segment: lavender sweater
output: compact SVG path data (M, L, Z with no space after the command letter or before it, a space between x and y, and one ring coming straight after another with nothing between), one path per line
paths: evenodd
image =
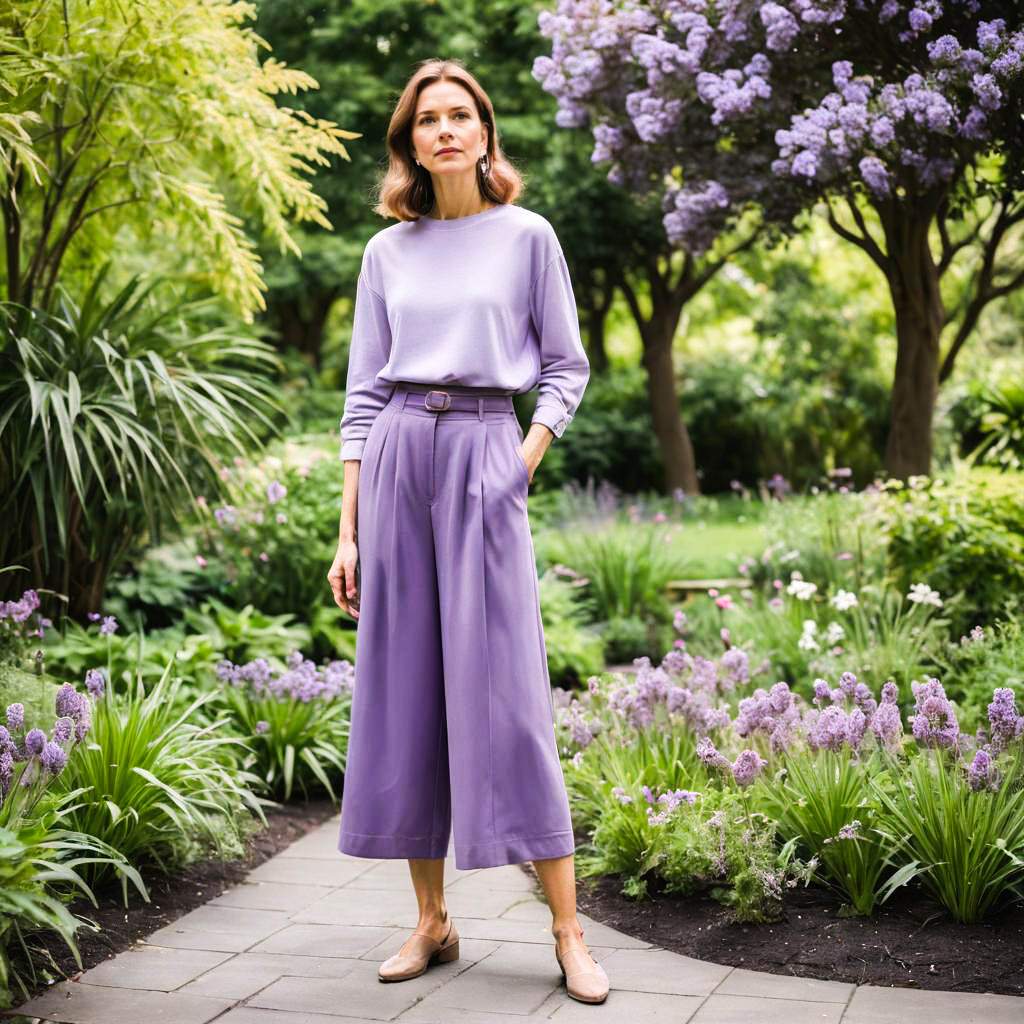
M560 438L576 412L589 378L589 364L580 336L578 316L566 262L553 227L543 216L512 204L503 204L469 216L446 220L424 217L391 225L372 236L365 246L357 288L344 409L341 421L340 460L359 460L373 420L387 402L394 382L411 380L443 388L446 383L500 389L512 394L539 388L532 420L546 426Z

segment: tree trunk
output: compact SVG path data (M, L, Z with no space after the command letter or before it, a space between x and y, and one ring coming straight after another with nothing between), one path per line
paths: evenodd
M607 372L609 364L605 342L605 331L606 311L592 307L584 310L587 333L586 349L592 372L598 375L603 375Z
M929 475L931 471L933 415L937 396L940 337L945 319L938 271L929 245L928 232L932 218L931 211L908 210L904 207L881 218L887 241L889 264L887 277L896 319L897 353L892 391L890 425L885 457L886 469L890 477L904 480L913 475Z
M285 348L291 347L309 358L315 370L321 369L324 328L331 308L339 293L335 288L325 291L304 295L300 298L286 295L279 295L268 302L267 316L278 332Z
M642 364L646 371L646 382L655 433L665 462L665 491L672 494L679 487L687 495L699 495L700 489L692 444L685 422L681 416L672 359L672 342L679 317L657 316L657 310L642 332L643 349Z

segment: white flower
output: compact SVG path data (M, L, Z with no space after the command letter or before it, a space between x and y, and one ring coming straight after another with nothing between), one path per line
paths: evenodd
M812 635L817 632L817 624L815 619L805 619L803 622L802 629L803 633Z
M934 590L926 583L916 583L911 586L910 591L907 596L910 601L917 603L934 605L936 607L941 607L943 602L938 592Z
M795 570L791 575L791 581L787 588L787 593L794 596L800 600L808 600L817 591L817 584L809 581L804 581L800 573Z
M813 634L804 632L801 636L797 644L799 649L807 651L820 651L820 646Z
M855 593L840 588L837 592L831 599L831 603L838 611L844 611L849 609L858 605L858 599Z
M800 553L798 550L794 549L779 555L778 561L782 563L792 561L800 557Z
M575 768L579 768L582 763L584 755L584 751L580 750L571 758L571 762Z
M828 626L825 635L826 642L829 646L833 646L839 643L845 636L845 631L843 626L837 622L831 622Z

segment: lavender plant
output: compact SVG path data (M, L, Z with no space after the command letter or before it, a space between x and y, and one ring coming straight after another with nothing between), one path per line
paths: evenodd
M244 766L252 770L260 785L274 797L288 800L297 786L308 799L311 783L318 782L337 800L331 780L345 772L354 669L350 661L333 661L320 669L295 650L288 657L286 670L277 672L269 660L262 657L240 666L223 659L215 670L221 685L215 693L217 701L245 738L248 748Z
M225 734L226 718L200 723L199 714L216 696L210 691L186 700L184 679L170 676L175 664L172 658L157 684L147 691L139 678L134 689L122 697L109 693L106 679L98 669L87 672L87 684L96 699L89 743L84 745L59 779L65 788L78 787L86 796L66 812L67 823L79 831L102 839L136 866L154 864L164 873L212 849L222 856L240 855L254 813L266 825L261 801L251 790L259 779L239 764L241 739ZM106 877L110 869L99 863L88 868L90 882ZM128 892L122 878L125 901Z
M868 915L917 872L916 864L890 870L893 848L875 829L879 811L877 789L889 786L880 750L897 748L902 744L903 732L895 682L889 681L882 687L881 702L876 701L868 686L850 672L843 672L835 689L824 679L815 680L814 708L803 712L798 727L786 738L784 761L772 784L761 787L760 804L775 820L782 839L798 841L799 850L816 862L812 879L843 895L848 902L839 913Z
M917 712L912 717L914 738L922 752L906 761L895 754L889 755L893 791L877 790L883 809L878 827L906 864L920 864L920 881L958 922L979 922L1006 897L1024 898L1024 716L1018 714L1012 690L997 688L989 707L990 739L976 748L970 761L971 739L960 731L955 709L936 678L913 684Z
M16 985L25 999L29 994L23 975L27 971L35 981L35 970L28 940L33 930L51 929L62 938L81 968L80 953L73 937L83 922L69 913L61 900L71 891L78 890L97 905L96 897L76 867L84 863L102 864L117 872L126 883L130 879L145 899L149 898L140 875L121 853L98 838L60 826L84 788L58 794L55 783L90 731L91 709L90 699L67 683L56 693L56 718L49 736L39 727L26 728L25 706L18 701L6 707L6 726L0 726L0 1009L12 1006L11 984Z

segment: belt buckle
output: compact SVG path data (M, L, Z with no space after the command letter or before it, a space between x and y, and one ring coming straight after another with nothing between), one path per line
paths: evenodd
M443 411L449 408L451 404L451 397L449 393L437 390L428 391L424 398L424 406L427 410L438 411ZM431 404L431 396L441 396L443 399L443 404L439 406Z

